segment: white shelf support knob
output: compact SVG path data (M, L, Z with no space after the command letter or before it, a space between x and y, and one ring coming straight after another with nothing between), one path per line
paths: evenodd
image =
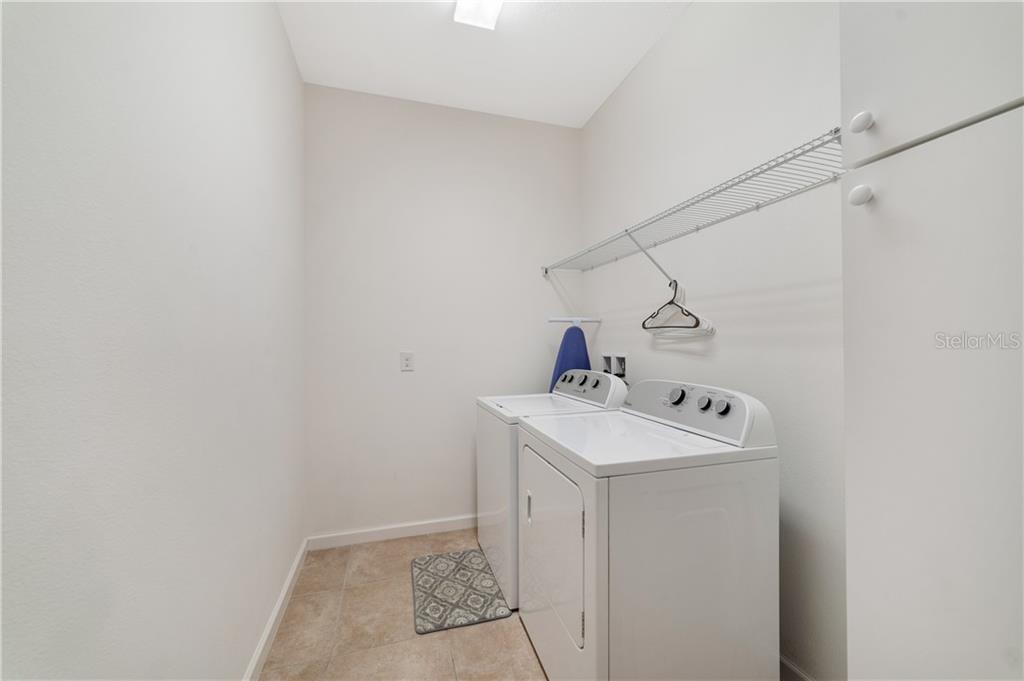
M861 111L852 117L849 126L850 131L853 133L861 133L872 127L875 121L873 115L870 111Z
M873 191L870 186L861 184L852 188L848 195L848 200L851 205L860 206L865 204L872 200L873 196Z

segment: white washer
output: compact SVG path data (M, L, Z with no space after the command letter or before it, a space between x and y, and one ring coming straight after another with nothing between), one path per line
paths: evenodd
M476 456L477 460L477 517L478 541L492 568L507 602L512 609L518 608L518 554L517 467L518 423L522 416L534 414L564 414L619 408L628 392L625 383L616 376L593 371L573 370L562 374L552 393L477 398Z
M528 416L520 420L520 614L549 679L779 679L778 465L772 419L763 404L748 395L715 387L652 379L632 386L621 410L558 416Z

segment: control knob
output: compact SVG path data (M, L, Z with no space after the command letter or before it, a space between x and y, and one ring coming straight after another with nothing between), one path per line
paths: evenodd
M731 406L729 402L723 399L724 400L718 400L715 404L715 410L718 415L723 416L727 414L730 410Z
M595 389L598 387L600 383L600 379L596 378L594 378L593 382L591 386L591 387Z
M580 377L579 385L582 386L586 385L586 384L588 380L588 375L584 375Z
M712 401L710 397L706 395L703 396L698 399L698 408L702 411L707 411L712 405Z
M686 396L686 391L682 388L676 388L671 391L669 396L669 400L672 405L680 405L684 400Z

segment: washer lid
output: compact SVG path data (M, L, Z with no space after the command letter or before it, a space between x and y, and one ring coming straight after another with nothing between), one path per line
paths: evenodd
M477 404L494 414L507 423L512 424L518 423L520 418L527 415L568 413L596 411L602 408L581 400L552 393L486 397L477 398Z
M595 477L604 477L772 458L776 458L776 446L741 448L625 412L616 410L569 415L525 416L520 422L520 427L543 441L568 460Z

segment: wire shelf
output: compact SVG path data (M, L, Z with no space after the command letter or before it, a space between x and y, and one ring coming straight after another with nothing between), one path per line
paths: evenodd
M651 248L778 202L838 179L843 173L840 129L837 127L814 139L585 249L544 268L544 273L557 269L587 271Z

